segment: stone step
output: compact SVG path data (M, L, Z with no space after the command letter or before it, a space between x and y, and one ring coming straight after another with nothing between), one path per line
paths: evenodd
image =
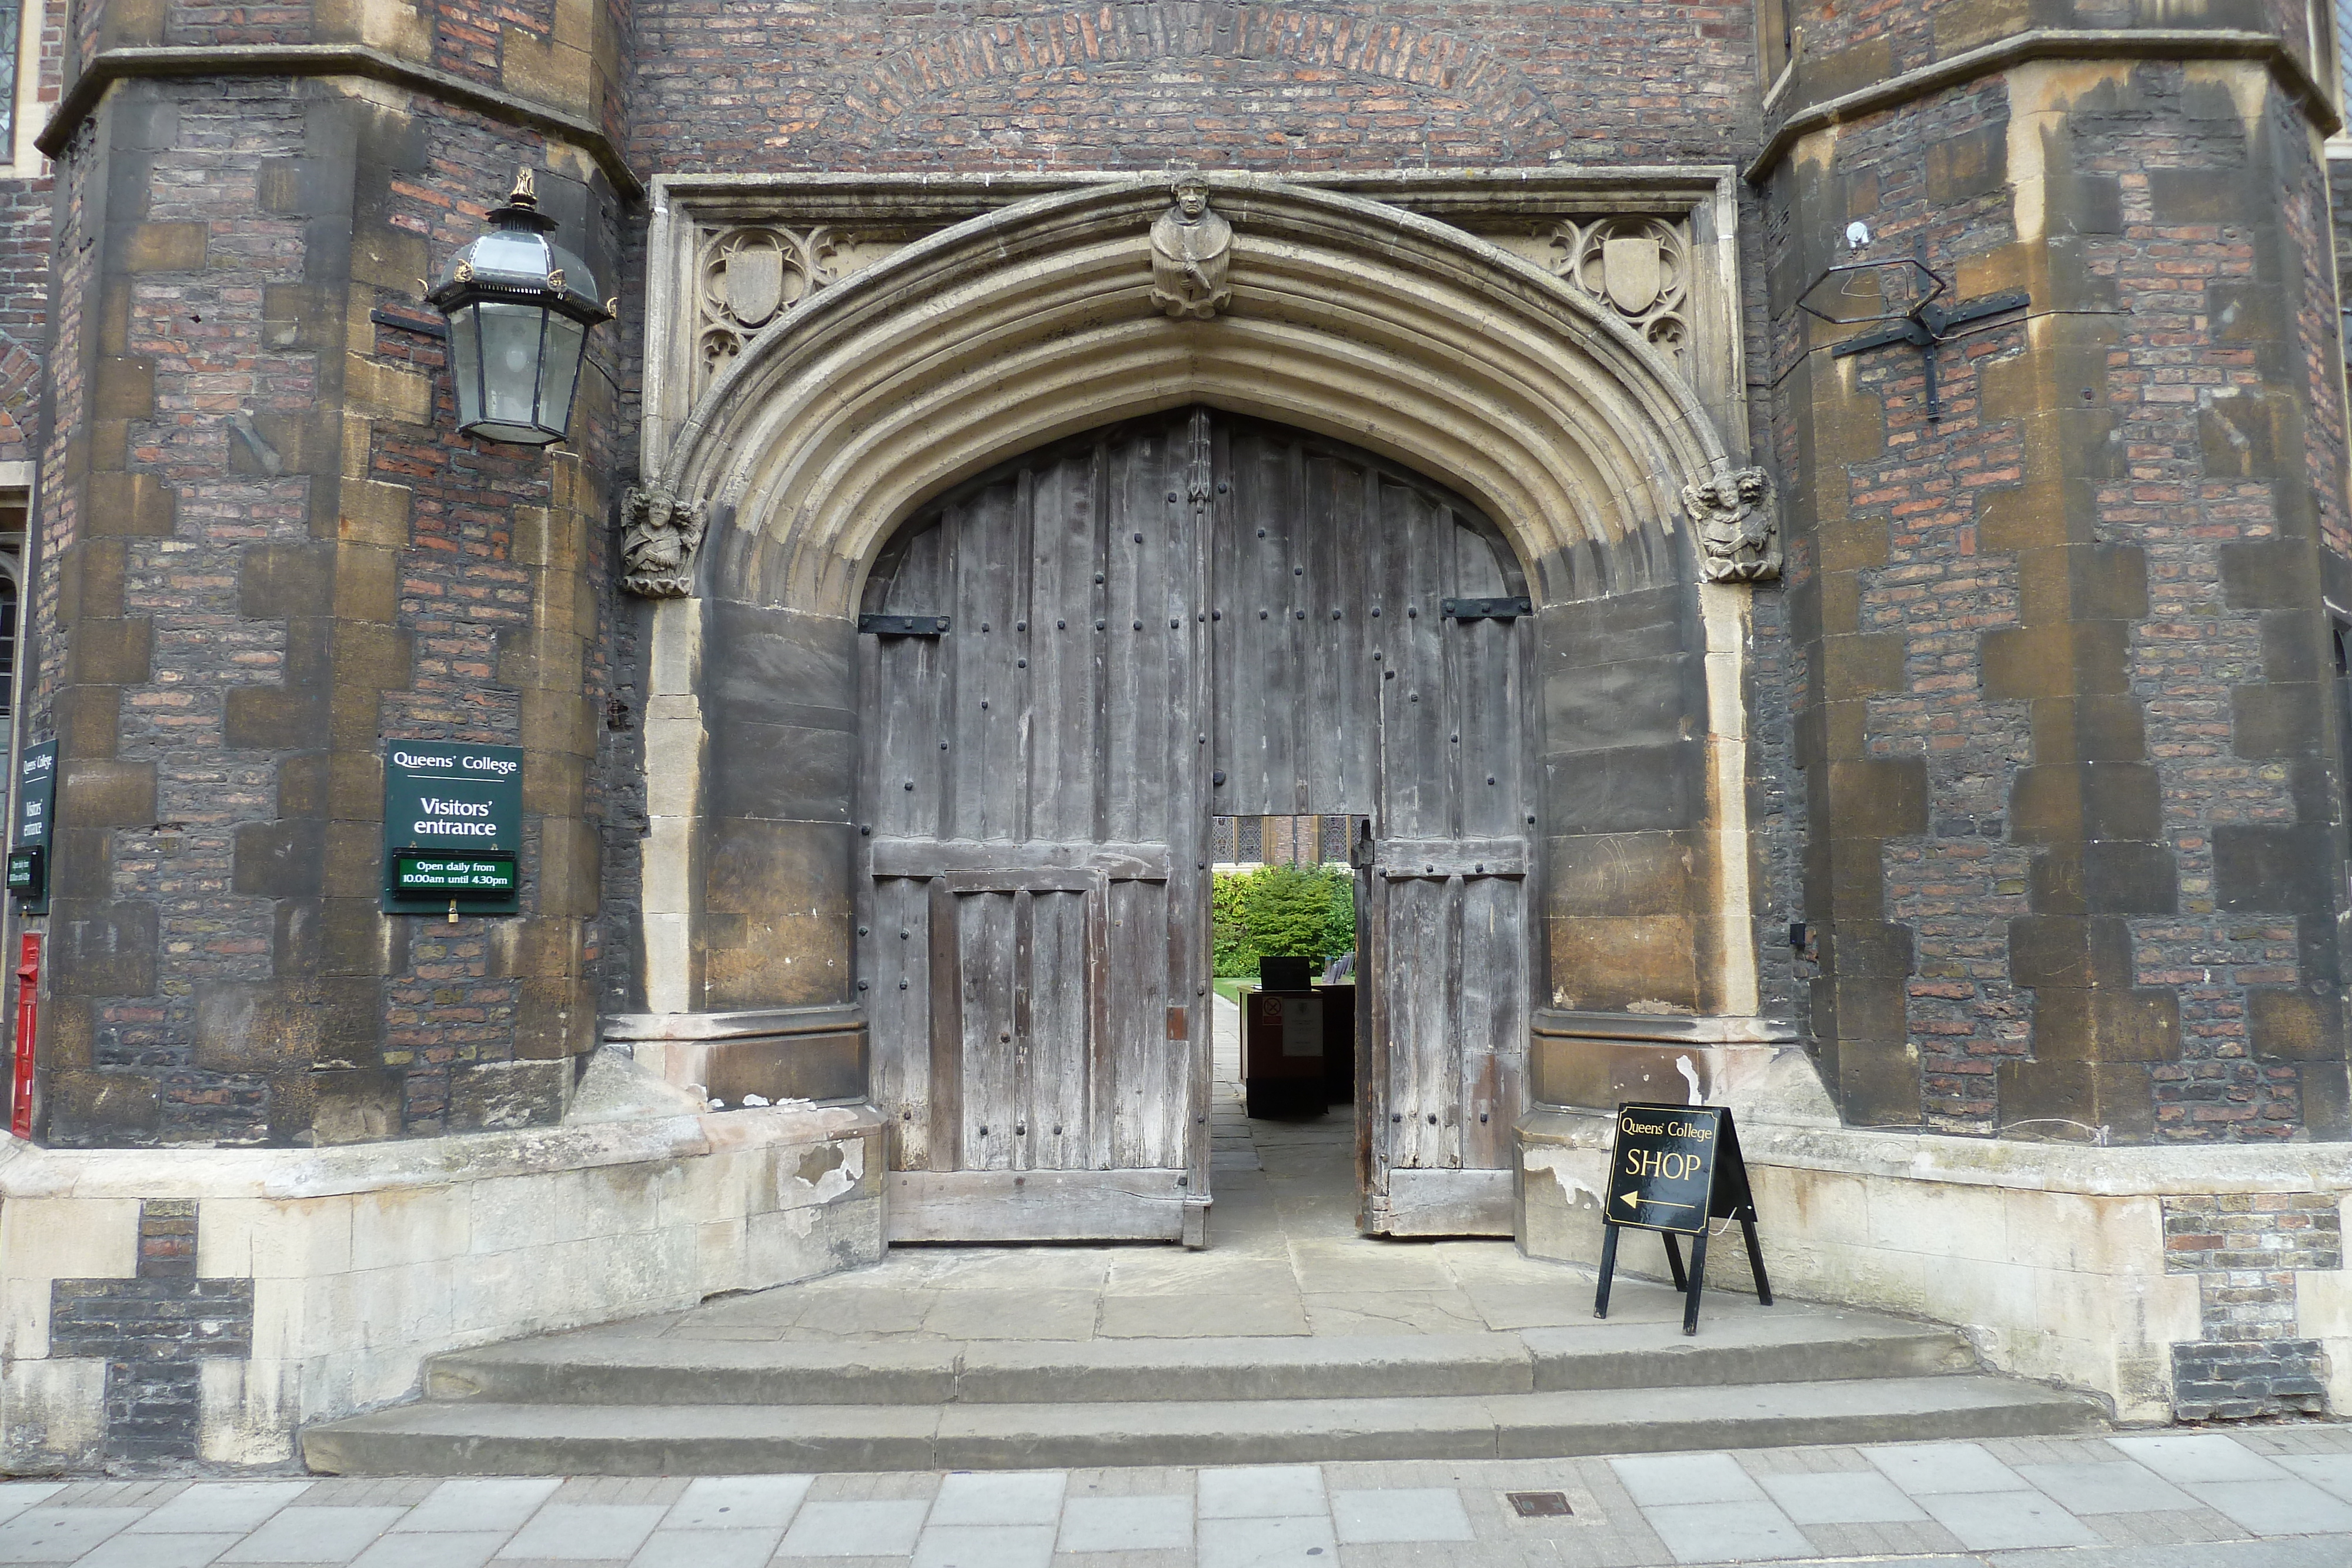
M427 1399L583 1405L889 1405L1386 1398L1922 1376L1975 1369L1974 1356L1954 1330L1856 1312L1796 1309L1729 1314L1690 1339L1672 1322L1627 1322L1504 1333L1409 1335L982 1342L917 1338L824 1341L674 1340L588 1330L439 1355L427 1363L423 1384Z
M310 1428L302 1437L305 1462L320 1473L396 1475L527 1474L651 1475L1314 1462L1361 1459L1516 1458L2063 1434L2101 1429L2102 1415L2090 1399L2010 1378L1964 1375L1714 1386L1384 1398L932 1405L571 1405L426 1401Z

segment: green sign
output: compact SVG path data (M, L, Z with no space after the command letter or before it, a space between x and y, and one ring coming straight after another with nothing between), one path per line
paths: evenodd
M20 755L7 884L10 892L22 899L27 914L48 913L46 864L52 839L57 767L57 743L53 740L25 747ZM30 852L26 882L19 883L16 854Z
M10 893L28 901L44 898L46 894L45 851L39 848L9 852L5 864L5 886Z
M398 850L393 855L392 888L398 894L462 898L514 897L519 888L517 863L513 856L496 852L453 856L436 851Z
M456 902L471 914L512 914L520 907L517 860L522 835L522 752L516 747L435 741L387 741L384 755L384 909L391 913L441 913Z

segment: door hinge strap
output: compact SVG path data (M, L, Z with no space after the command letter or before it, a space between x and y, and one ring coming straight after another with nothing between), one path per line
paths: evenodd
M935 637L950 632L950 617L943 615L860 614L858 632L886 636Z
M1465 622L1486 619L1507 621L1532 613L1531 597L1523 595L1488 598L1445 598L1441 602L1442 613L1448 618Z

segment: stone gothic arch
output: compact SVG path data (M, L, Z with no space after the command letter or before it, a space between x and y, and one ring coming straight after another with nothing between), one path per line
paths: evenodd
M1683 492L1731 473L1742 460L1675 370L1612 313L1543 269L1457 227L1347 193L1219 173L1211 200L1233 228L1230 306L1208 319L1171 319L1153 305L1149 230L1171 199L1160 180L1100 181L1019 202L937 232L809 296L746 343L681 419L646 418L646 473L709 519L688 595L654 607L640 978L651 1013L697 1016L696 1038L863 1025L852 934L862 865L856 611L866 574L895 529L929 499L1019 454L1120 421L1200 404L1343 441L1450 485L1493 520L1526 576L1539 635L1542 823L1528 828L1543 891L1532 972L1539 1013L1752 1015L1758 995L1746 819L1745 590L1704 580Z
M709 386L666 448L649 442L648 466L680 495L706 498L715 512L699 581L717 597L840 612L888 528L923 499L1006 455L1108 422L1197 402L1326 434L1450 478L1504 528L1548 602L1583 599L1682 580L1692 574L1676 499L1682 486L1733 466L1722 436L1688 387L1614 315L1532 264L1443 223L1345 193L1240 174L1216 177L1213 201L1234 227L1231 309L1209 321L1170 321L1150 306L1147 229L1169 201L1163 181L1118 182L1023 202L934 235L817 294L761 334Z

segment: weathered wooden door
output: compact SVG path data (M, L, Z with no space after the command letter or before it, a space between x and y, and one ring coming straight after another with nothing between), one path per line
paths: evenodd
M1204 728L1207 455L1181 414L1092 435L1029 455L961 487L906 528L873 572L864 603L866 865L859 949L874 1040L876 1094L895 1129L888 1215L893 1239L1180 1239L1199 1244L1208 1198L1207 735Z
M1212 814L1366 814L1375 824L1363 902L1359 1131L1365 1229L1395 1234L1508 1232L1510 1129L1519 1112L1527 1027L1532 752L1526 743L1529 622L1517 617L1525 585L1488 522L1457 497L1365 453L1298 433L1195 410L1097 434L1030 455L961 487L903 530L874 571L864 603L866 854L859 956L874 1034L876 1095L896 1127L889 1227L895 1239L1179 1238L1198 1242L1208 1187L1208 835Z
M1360 910L1359 1158L1363 1228L1376 1234L1507 1234L1512 1228L1511 1128L1521 1111L1529 994L1534 753L1528 742L1532 627L1523 579L1487 520L1457 497L1368 454L1291 431L1221 419L1214 442L1217 480L1212 607L1215 664L1217 810L1225 814L1359 812L1372 819Z

